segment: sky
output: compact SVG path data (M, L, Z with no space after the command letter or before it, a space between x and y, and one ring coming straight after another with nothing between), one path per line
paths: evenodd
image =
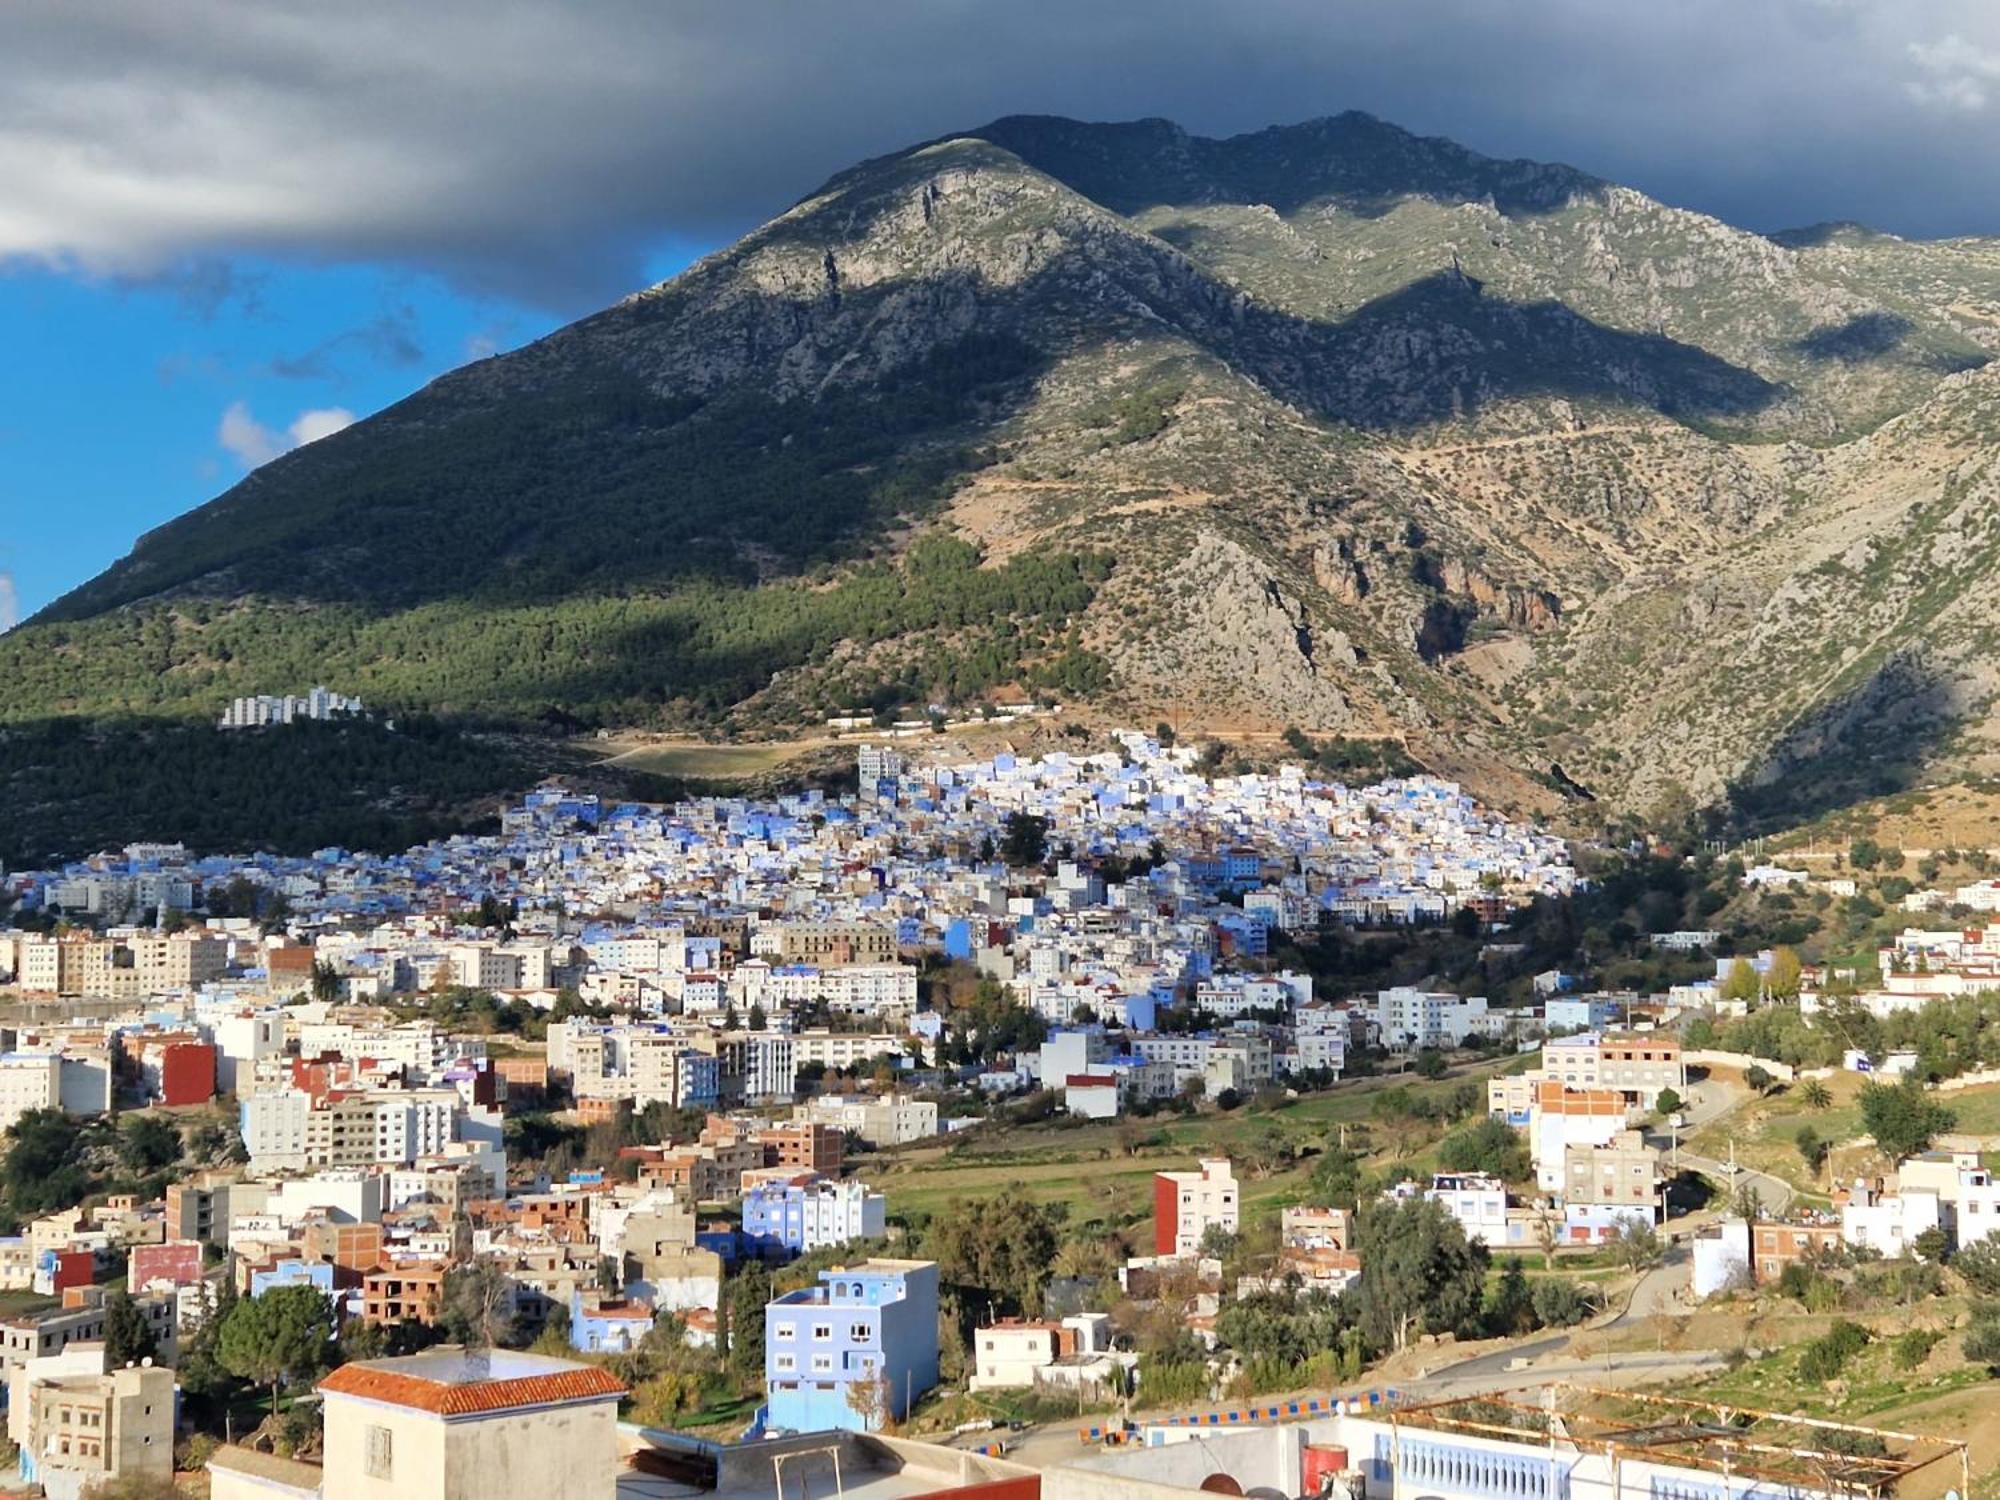
M1100 119L1166 116L1201 134L1230 134L1357 108L1494 155L1560 160L1756 230L1847 218L1913 236L2000 233L2000 5L1993 0L1035 0L856 0L840 7L787 0L428 0L422 5L290 0L11 0L0 40L0 586L0 628L95 574L152 527L225 489L262 461L378 410L460 363L513 347L666 275L771 216L853 161L1018 112Z

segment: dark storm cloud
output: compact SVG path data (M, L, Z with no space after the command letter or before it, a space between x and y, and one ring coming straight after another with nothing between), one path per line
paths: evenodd
M9 7L0 62L0 252L121 275L251 254L324 261L367 259L434 270L463 285L574 311L632 288L657 245L718 242L762 220L853 160L1014 112L1170 117L1201 133L1230 133L1357 107L1494 154L1556 158L1758 229L1843 216L1914 234L2000 232L2000 198L1988 164L2000 139L2000 9L1989 0L1209 0L880 0L839 6L742 0L551 5L478 0L405 5L48 0Z

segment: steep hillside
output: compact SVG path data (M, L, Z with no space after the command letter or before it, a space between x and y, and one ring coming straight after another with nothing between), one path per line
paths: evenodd
M323 680L381 703L514 722L541 717L758 729L859 707L971 703L1009 685L1191 725L1393 736L1430 762L1518 793L1524 776L1635 808L1723 797L1777 809L1851 779L1859 789L1979 752L1990 638L1989 346L2000 339L2000 251L1978 241L1924 246L1843 226L1761 238L1564 167L1495 160L1355 114L1213 142L1157 120L1110 126L1021 117L854 167L728 250L525 349L459 370L372 419L288 456L140 542L129 557L0 642L0 721L69 714L207 715L231 694Z

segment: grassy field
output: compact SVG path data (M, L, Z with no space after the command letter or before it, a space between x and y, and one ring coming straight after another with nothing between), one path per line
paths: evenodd
M1866 1134L1858 1099L1865 1080L1856 1075L1842 1073L1825 1080L1834 1100L1829 1107L1815 1111L1804 1104L1795 1085L1748 1103L1733 1114L1685 1139L1686 1146L1700 1154L1726 1161L1733 1139L1736 1158L1741 1165L1782 1178L1813 1199L1827 1201L1831 1182L1847 1181L1858 1175L1882 1175L1893 1166L1871 1148L1837 1144L1827 1168L1813 1174L1795 1146L1800 1127L1810 1127L1823 1141L1850 1142ZM1936 1096L1956 1116L1955 1132L1969 1134L2000 1134L2000 1084Z
M631 743L612 740L608 763L655 775L679 779L725 781L746 780L774 772L816 747L815 743L791 742L728 744L688 743Z
M1025 1201L1066 1204L1073 1219L1145 1231L1151 1224L1151 1176L1158 1171L1191 1167L1202 1154L1232 1154L1254 1137L1276 1130L1300 1156L1260 1177L1240 1165L1246 1231L1288 1203L1301 1202L1319 1150L1347 1132L1349 1145L1377 1171L1401 1164L1418 1173L1428 1170L1446 1126L1402 1118L1380 1119L1381 1095L1395 1087L1407 1088L1412 1099L1443 1095L1457 1086L1532 1066L1533 1056L1489 1061L1437 1083L1402 1077L1359 1080L1283 1103L1268 1111L1240 1110L1135 1122L1143 1141L1131 1140L1131 1129L1111 1122L1056 1122L1006 1129L985 1127L950 1142L860 1159L856 1174L887 1193L896 1215L936 1215L953 1201L1009 1195Z

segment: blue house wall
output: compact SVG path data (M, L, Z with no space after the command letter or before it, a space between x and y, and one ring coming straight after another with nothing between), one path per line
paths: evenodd
M889 1416L900 1420L914 1400L936 1385L938 1377L938 1279L934 1262L873 1261L821 1273L822 1285L777 1298L766 1307L766 1377L770 1428L801 1431L868 1430L871 1426L849 1395L858 1382L880 1382Z

